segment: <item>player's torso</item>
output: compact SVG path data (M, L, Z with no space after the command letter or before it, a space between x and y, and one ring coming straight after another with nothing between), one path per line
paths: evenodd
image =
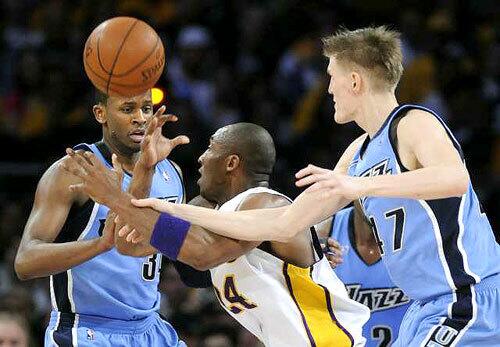
M366 347L385 346L394 341L398 334L401 321L410 303L410 299L392 282L382 261L369 265L363 260L354 247L353 224L353 208L342 210L335 215L330 235L339 242L343 248L343 263L336 268L335 272L341 281L345 284L350 297L368 307L371 312L370 318L363 328L363 334L367 341Z
M133 320L142 318L159 308L160 296L157 289L161 262L161 254L138 258L122 255L114 248L109 251L101 254L65 272L51 277L51 291L54 309L65 312L107 317L116 319ZM89 200L84 207L76 210L73 214L74 218L68 219L56 242L92 239L101 236L105 221L109 210L106 206L100 205ZM150 196L167 199L171 201L181 202L184 194L182 180L170 161L166 160L157 164L151 187ZM94 145L85 145L87 150L91 150L110 168L110 164ZM131 176L125 175L122 188L126 190L131 180Z
M492 231L486 216L480 211L480 205L470 184L467 193L460 198L452 198L433 200L423 200L392 198L368 197L360 199L366 216L371 220L383 259L394 283L405 291L411 298L424 299L451 292L456 288L466 286L476 282L480 279L500 272L500 260L492 264L481 259L500 259L500 250L494 239ZM391 125L396 116L402 115L411 108L419 108L413 105L402 105L393 111L383 126L367 145L362 145L363 154L359 149L349 169L349 175L357 176L395 175L402 172L402 166L396 153L390 131ZM448 133L457 150L461 151L459 145L445 126Z
M309 268L301 268L284 262L278 258L260 249L255 249L244 255L211 270L212 282L219 301L226 311L256 336L267 346L309 346L311 342L317 346L338 346L351 345L351 336L346 330L355 335L356 343L361 340L361 324L368 318L366 309L349 299L342 283L332 272L326 259L321 259ZM235 210L245 195L239 199L231 200L220 208L220 210ZM263 188L251 189L251 193L262 192ZM357 322L352 321L352 316L356 316ZM357 325L359 332L352 327Z

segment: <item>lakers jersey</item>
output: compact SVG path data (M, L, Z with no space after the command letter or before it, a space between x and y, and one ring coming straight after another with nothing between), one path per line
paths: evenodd
M401 289L395 286L388 274L384 264L380 260L370 265L365 262L357 252L355 247L354 222L354 208L348 208L340 211L334 215L331 228L330 237L336 239L344 249L342 257L344 262L335 268L335 272L339 278L346 286L349 296L354 300L363 304L369 308L371 312L370 318L363 328L363 335L367 340L366 347L389 346L396 340L402 319L410 304L410 300Z
M56 275L50 276L50 285L53 310L59 312L77 314L96 316L122 320L138 320L146 317L159 308L160 300L160 295L157 288L159 281L159 270L161 262L161 255L157 254L147 257L136 258L119 254L117 250L113 248L71 269ZM104 206L90 200L82 207L72 207L66 222L55 242L65 242L91 239L101 236L109 209ZM182 180L174 166L167 159L156 165L150 192L151 197L163 198L173 202L181 202L184 195ZM74 148L93 152L107 167L112 168L111 161L111 154L105 145L101 142L96 145L81 144ZM130 176L125 173L122 189L126 190L131 180Z
M366 216L370 219L383 260L394 283L399 287L412 299L426 300L440 295L452 293L461 296L472 296L473 285L488 277L497 275L500 271L500 247L495 240L489 221L483 211L471 184L463 196L431 200L422 200L399 198L367 197L360 200ZM355 155L349 169L349 175L365 177L380 175L393 175L408 171L402 164L397 154L393 124L408 111L412 109L421 109L435 116L444 128L456 149L463 158L460 146L442 120L432 111L417 105L402 105L394 109L381 128L372 138L368 138ZM444 181L446 177L435 178ZM455 312L455 307L450 307L451 311Z
M220 303L228 313L263 342L267 346L275 347L314 346L362 346L366 340L362 337L362 327L370 315L367 308L349 298L343 284L333 273L327 260L321 254L315 253L322 258L308 268L301 268L288 263L260 249L254 249L233 261L222 264L210 270L213 284ZM266 188L259 187L250 189L238 195L221 206L220 211L234 211L248 195L259 193L282 194Z

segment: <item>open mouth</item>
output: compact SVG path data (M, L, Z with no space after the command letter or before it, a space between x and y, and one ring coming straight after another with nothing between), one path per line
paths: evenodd
M129 132L129 137L131 138L133 142L137 143L141 143L143 141L145 134L145 130L135 130L130 133Z

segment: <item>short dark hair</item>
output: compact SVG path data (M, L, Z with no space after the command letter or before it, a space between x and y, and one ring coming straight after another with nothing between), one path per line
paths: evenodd
M107 102L110 96L102 92L98 89L95 89L95 95L94 99L96 104L100 104L104 106L107 105Z
M256 176L261 175L270 176L273 170L276 158L276 152L274 142L269 132L262 127L252 123L246 123L242 122L226 126L227 130L223 135L224 144L228 151L239 155L245 171L248 176Z

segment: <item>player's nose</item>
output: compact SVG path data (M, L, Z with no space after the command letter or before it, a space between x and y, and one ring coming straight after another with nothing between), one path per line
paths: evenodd
M146 123L147 119L143 111L142 110L138 110L138 111L134 113L134 115L132 119L133 124L136 124L141 125Z

